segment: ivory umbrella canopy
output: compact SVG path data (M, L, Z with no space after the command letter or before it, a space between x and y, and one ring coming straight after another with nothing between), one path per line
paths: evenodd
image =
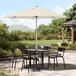
M57 18L61 18L65 16L63 16L58 14L47 10L42 8L40 8L36 6L37 7L27 10L26 10L12 14L13 15L11 15L5 17L12 18L31 18L29 19L34 18L37 16L39 18L53 18L51 17Z
M64 16L58 14L53 12L51 12L45 9L37 7L33 8L28 10L26 10L12 14L13 15L6 16L6 18L19 18L32 19L36 19L36 48L35 46L36 50L38 48L37 45L37 19L46 18L63 18Z

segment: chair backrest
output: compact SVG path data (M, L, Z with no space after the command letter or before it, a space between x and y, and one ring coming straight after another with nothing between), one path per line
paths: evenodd
M48 50L52 47L49 46L43 46L43 49Z
M58 54L61 54L59 55L64 56L65 48L59 47L58 48Z
M24 49L20 50L22 51L22 56L28 56L28 51Z

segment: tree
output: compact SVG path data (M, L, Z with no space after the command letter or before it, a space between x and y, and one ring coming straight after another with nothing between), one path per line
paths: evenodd
M73 8L69 8L71 9L65 11L64 14L67 18L66 21L68 21L76 19L76 4L75 4L71 7Z
M64 14L67 18L66 17L66 22L71 20L75 20L76 18L76 4L73 4L71 8L65 11ZM70 35L70 30L69 32L70 29L69 28L65 29L67 30L66 35L68 39ZM76 29L75 30L76 32Z
M48 35L49 37L50 31L49 26L47 25L41 24L37 30L38 32L38 38L41 39L47 39Z
M26 31L28 32L24 32L24 39L29 40L35 40L35 33L30 31Z
M24 36L22 31L18 30L13 30L15 31L11 31L11 40L22 40Z
M49 27L47 25L41 24L38 29L37 29L39 34L47 35L49 32Z
M5 25L7 24L0 23L0 41L3 41L8 40L8 26Z
M49 24L50 29L51 33L52 34L53 34L57 37L61 35L61 26L63 22L64 24L65 20L63 18L61 19L62 18L53 20L51 24Z
M0 47L3 48L7 48L7 43L9 40L9 36L8 38L9 33L8 30L8 26L6 24L0 23Z

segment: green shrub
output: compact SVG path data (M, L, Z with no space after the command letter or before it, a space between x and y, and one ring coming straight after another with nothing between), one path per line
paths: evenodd
M21 50L26 48L26 45L21 43L18 43L16 48L19 48Z
M12 51L10 50L5 50L0 48L0 57L3 57L1 58L5 57L12 56Z
M65 42L60 44L62 45L60 46L67 46L69 45Z
M36 45L37 44L27 44L26 47L26 49L31 49L29 48L34 49L35 49ZM40 48L40 45L36 46L39 48Z
M22 54L21 50L17 48L15 50L15 56L21 56Z
M76 43L70 45L70 49L75 49L76 51Z
M64 42L65 43L61 43L61 47L68 49L70 49L70 45L69 47L68 43Z
M25 49L26 47L26 45L19 42L11 42L11 47L9 48L14 49L18 48L21 49Z
M11 50L7 50L6 55L8 57L12 56L12 51Z
M11 42L10 47L11 45L10 49L16 49L18 44L20 43L16 42Z
M0 41L0 46L2 49L6 49L5 50L10 48L11 43L7 41L3 42L5 41L1 42Z
M27 44L26 47L27 49L31 49L29 48L34 49L35 48L35 44Z
M6 52L8 51L0 49L0 57L6 57Z
M59 45L56 43L52 43L51 47L54 48L58 48Z

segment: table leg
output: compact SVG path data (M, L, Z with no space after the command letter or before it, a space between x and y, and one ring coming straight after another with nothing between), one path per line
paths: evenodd
M29 53L29 59L30 57L29 62L29 68L31 65L31 50Z
M42 52L42 57L41 55L42 61L42 69L44 66L44 52Z

